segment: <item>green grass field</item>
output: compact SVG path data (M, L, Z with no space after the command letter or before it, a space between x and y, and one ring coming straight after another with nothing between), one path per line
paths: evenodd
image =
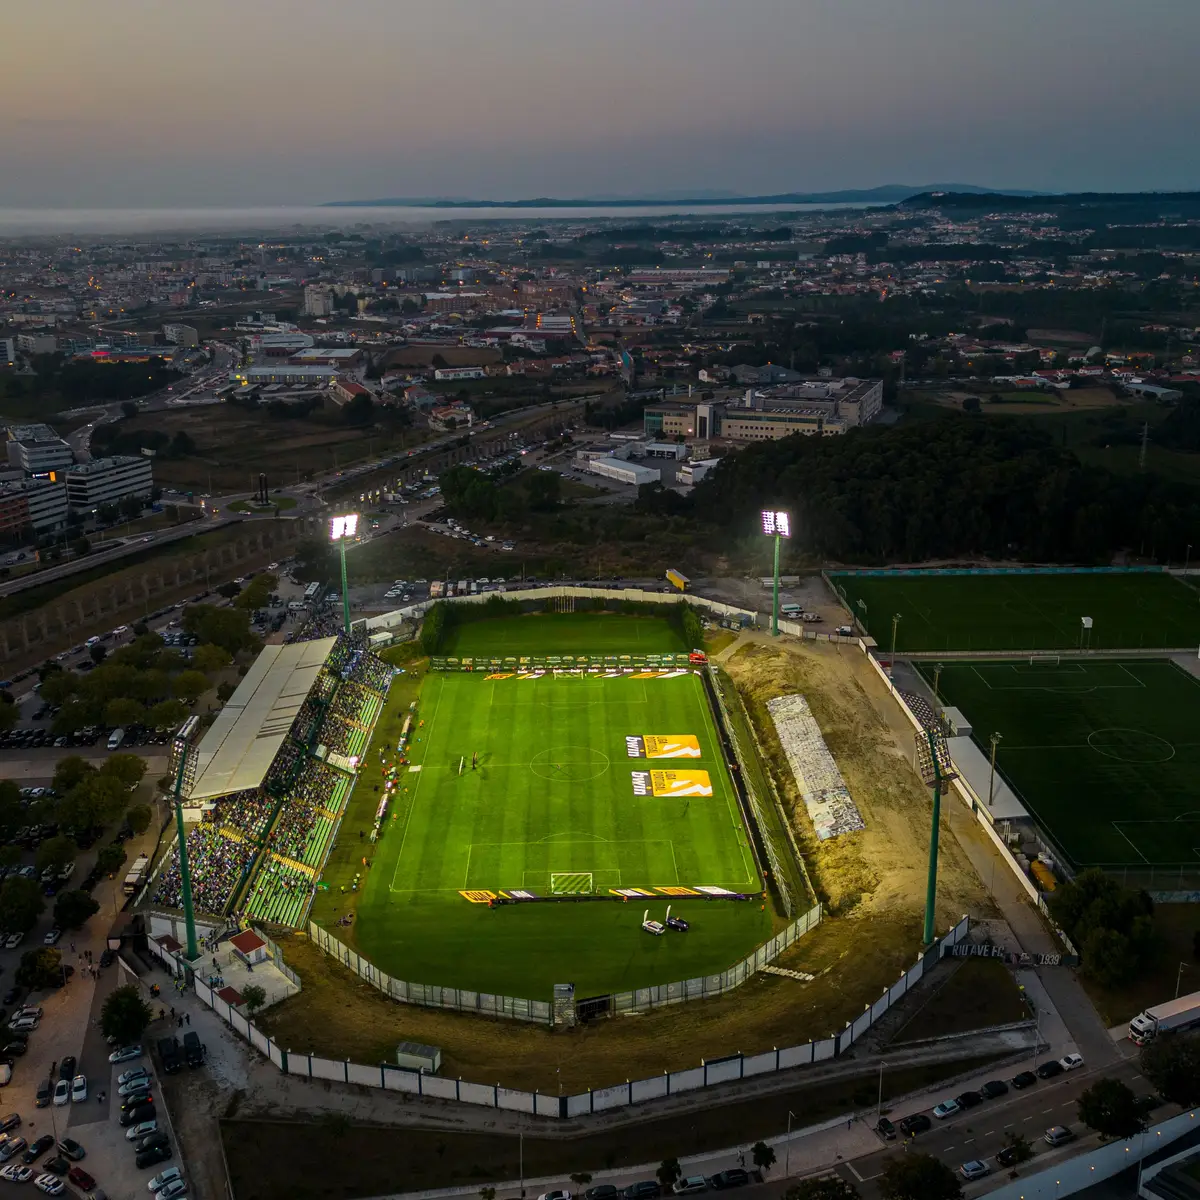
M564 613L555 615L533 614L479 619L451 626L440 654L456 657L487 655L594 653L659 653L688 651L680 634L665 618L644 616L620 616L602 613Z
M897 652L989 650L1042 650L1073 649L1080 645L1081 617L1092 617L1091 647L1095 649L1176 648L1200 646L1200 591L1167 574L1100 573L1083 575L1018 574L1014 575L868 576L831 575L834 584L843 589L853 612L862 620L865 603L867 629L883 649L891 649L892 614L900 613L896 642Z
M411 748L414 770L400 774L400 797L366 871L360 859L372 849L357 830L369 830L380 794L380 746L393 747L414 685L400 676L375 733L325 878L330 890L319 893L312 915L327 926L351 906L357 911L353 926L334 930L386 973L408 980L546 1000L554 983L573 982L581 997L719 972L772 935L772 916L756 903L673 898L620 901L608 889L713 886L758 892L759 878L700 679L689 673L670 678L575 676L524 678L434 672L420 681L420 727ZM520 634L503 618L464 626L473 653L518 648L509 635L550 648L663 648L665 626L653 629L636 618L567 615L514 619ZM706 771L712 796L637 796L632 773L657 768ZM627 736L692 734L699 744L700 758L652 759L627 757ZM466 900L459 892L512 890L604 896L608 899L515 904L494 908ZM644 908L661 920L668 906L692 923L691 931L654 937L640 930ZM340 889L357 871L361 890L351 898ZM629 639L610 631L632 622ZM500 638L481 637L493 624Z
M1200 776L1200 682L1169 661L1154 660L1035 663L1016 659L1008 661L947 662L940 674L939 693L943 701L960 708L971 722L978 742L987 753L990 733L1001 732L996 766L1073 865L1139 868L1178 867L1200 870L1200 804L1195 783ZM923 661L921 671L931 678L933 665Z

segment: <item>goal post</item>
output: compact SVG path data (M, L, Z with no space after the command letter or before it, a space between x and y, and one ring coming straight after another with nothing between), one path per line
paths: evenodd
M1029 666L1056 666L1060 665L1060 655L1056 654L1030 654Z

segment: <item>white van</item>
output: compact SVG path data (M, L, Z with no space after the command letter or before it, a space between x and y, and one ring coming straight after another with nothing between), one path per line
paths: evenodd
M108 750L113 751L118 749L123 743L125 736L125 732L123 728L118 728L113 730L108 739L107 746Z

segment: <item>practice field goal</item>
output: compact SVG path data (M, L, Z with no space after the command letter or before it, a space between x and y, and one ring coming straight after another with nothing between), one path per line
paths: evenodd
M589 872L552 872L550 876L550 890L553 895L577 895L590 894L594 892L593 874Z

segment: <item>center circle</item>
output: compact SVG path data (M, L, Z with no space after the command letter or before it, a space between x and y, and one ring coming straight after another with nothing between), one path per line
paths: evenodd
M1098 753L1120 762L1142 764L1166 762L1175 756L1175 747L1168 741L1147 731L1129 728L1114 727L1093 731L1088 737L1088 745Z
M576 783L589 781L603 775L611 764L607 755L597 749L580 746L564 746L547 749L537 752L529 764L534 774L550 782L565 783Z

